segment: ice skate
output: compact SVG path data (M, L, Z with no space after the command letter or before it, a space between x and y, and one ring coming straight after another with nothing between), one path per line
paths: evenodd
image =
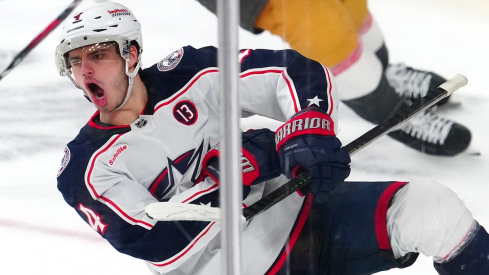
M450 120L439 116L432 111L427 111L416 116L402 125L400 129L391 132L387 135L397 140L412 148L427 154L443 156L454 156L466 150L471 142L471 133L466 127Z
M395 64L389 64L385 73L389 85L394 88L394 89L398 95L412 101L416 100L427 95L428 92L434 90L439 86L446 81L446 79L432 72L419 70L409 67L402 63L397 63ZM446 104L450 97L447 97L436 104L438 107Z

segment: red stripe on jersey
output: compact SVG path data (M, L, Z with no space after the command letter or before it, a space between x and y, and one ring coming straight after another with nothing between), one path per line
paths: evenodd
M118 205L106 197L102 196L99 195L90 180L96 160L99 156L105 152L110 148L111 148L114 143L125 134L120 134L115 138L102 150L97 153L92 160L89 166L89 171L87 175L86 181L88 186L92 191L95 197L105 201L106 202L115 208L118 212L129 220L137 224L143 225L148 227L151 228L154 226L150 224L141 220L138 220L133 218L122 210Z
M273 69L267 69L265 70L255 70L248 72L245 73L240 75L240 78L244 78L251 75L262 74L271 73L275 73L279 74L283 73L283 70Z
M249 56L251 51L250 49L247 49L243 51L239 54L239 62L242 63L245 57Z
M330 70L323 66L327 75L328 81L328 85L329 87L327 92L328 94L329 100L329 104L328 109L329 107L328 114L331 117L332 114L334 109L333 110L334 105L332 91L333 86L332 83L331 79Z
M166 102L164 102L156 106L154 111L156 112L160 108L169 104L176 100L176 99L189 90L200 78L201 77L209 73L214 73L218 72L218 69L208 69L210 70L206 70L197 75L196 76L186 87L174 97L170 100Z
M153 228L153 225L143 221L135 219L123 211L117 204L106 197L102 196L100 198L115 208L121 214L129 220L136 224L143 225L147 227L149 227L149 229Z
M110 142L105 148L101 150L95 155L91 161L89 166L89 170L87 175L86 182L88 186L92 191L95 197L98 198L100 197L96 191L90 180L95 164L96 159L103 153L107 151L108 149L112 147L112 145L124 134L120 134Z
M158 187L161 181L167 173L168 171L168 170L166 166L164 170L156 180L152 187L151 186L150 190L149 190L152 195L155 196L157 187Z
M194 199L199 196L203 195L212 191L220 185L217 183L212 186L204 190L198 192L194 194L190 197L181 202L184 203L186 203L193 200ZM218 182L212 175L208 175L216 182Z
M313 196L309 195L306 200L304 208L301 212L299 219L295 228L287 244L286 245L282 254L276 263L267 275L273 275L277 273L280 269L288 257L300 234L303 228L308 216L311 206L312 206Z
M296 96L294 96L292 85L288 77L285 76L284 70L274 69L265 69L267 70L259 71L254 71L245 73L240 76L242 78L252 75L259 74L273 73L277 73L282 74L283 77L286 82L289 89L289 91L291 95L292 101L294 105L294 109L297 114L298 110L299 112L298 103L296 99Z
M208 233L211 227L215 225L215 222L212 222L204 232L194 240L189 247L176 257L173 259L169 261L164 263L161 263L147 262L153 265L161 267L162 266L166 266L171 264L178 260L182 257L193 247L194 247L197 242L204 236Z
M88 124L90 126L99 129L109 129L124 128L128 128L131 126L127 125L120 125L110 126L106 127L102 126L99 125L94 122L94 118L101 112L97 111L92 116L89 121Z
M397 191L408 182L395 182L386 189L380 198L376 209L375 218L375 224L377 239L379 244L379 248L387 250L391 248L387 230L387 211L390 203L393 197Z
M292 86L292 85L288 77L287 78L285 72L283 72L282 75L288 86L292 101L294 105L294 109L295 113L299 112L300 111L298 107L298 105L300 106L296 100L296 96L295 98L294 93Z

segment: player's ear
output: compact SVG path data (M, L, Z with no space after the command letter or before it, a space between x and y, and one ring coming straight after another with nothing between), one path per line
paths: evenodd
M135 45L131 45L130 47L130 51L129 56L130 58L129 62L129 66L130 68L134 68L136 65L138 61L138 54L139 54L136 46Z

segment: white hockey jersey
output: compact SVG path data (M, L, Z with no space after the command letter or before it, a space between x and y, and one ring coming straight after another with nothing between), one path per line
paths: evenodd
M219 206L219 186L209 176L202 182L197 181L202 171L201 162L206 152L220 141L219 130L219 102L217 52L215 47L195 48L188 46L175 51L158 63L139 72L148 92L148 102L138 119L129 125L114 126L100 123L98 111L81 130L78 136L65 147L65 155L58 173L58 188L66 200L88 224L120 252L145 260L152 269L162 274L219 274L220 263L220 224L213 222L185 221L171 222L157 222L146 216L144 209L150 203L161 201L172 201ZM326 111L335 123L337 119L336 89L332 74L322 65L291 50L247 50L240 51L241 72L240 79L241 108L245 112L284 121L299 111L313 105ZM300 229L301 215L307 215L303 198L298 195L292 195L254 219L244 227L243 238L244 274L275 274L291 248ZM271 183L283 182L286 177L280 176ZM264 190L256 187L254 193ZM338 126L334 123L335 134Z

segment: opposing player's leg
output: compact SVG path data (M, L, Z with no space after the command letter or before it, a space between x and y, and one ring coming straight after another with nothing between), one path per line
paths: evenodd
M320 1L310 0L302 1L280 0L270 0L255 21L255 28L268 30L272 33L281 36L294 49L309 57L314 59L331 68L336 80L342 101L364 119L376 124L383 121L400 108L406 107L414 100L439 86L445 79L433 73L398 65L389 65L388 54L381 31L369 12L365 0L328 0ZM407 122L404 127L391 133L390 136L412 148L428 154L449 156L458 154L469 146L471 139L470 131L464 126L431 113L421 115L416 121Z
M389 84L399 96L413 100L417 99L427 94L427 92L433 90L446 81L443 77L433 72L420 70L407 66L403 63L395 64L389 64L389 60L388 51L385 45L382 32L371 14L368 10L366 1L362 0L344 0L343 2L351 14L357 26L358 39L358 43L362 45L364 51L375 54L381 63ZM447 98L436 104L441 105L449 99Z
M471 213L453 191L441 184L434 182L411 182L397 192L387 213L387 228L393 253L397 259L415 251L434 258L435 268L439 274L447 275L478 274L489 274L489 236L483 227L476 222Z
M350 56L351 61L344 65L340 64L335 67L337 83L343 102L364 119L377 124L389 117L398 109L407 107L415 100L434 90L446 80L444 78L434 73L414 69L401 64L388 64L388 52L383 41L382 34L372 17L368 15L363 27L359 31L360 42L363 47L358 57ZM465 126L440 116L433 110L429 110L404 124L401 128L388 134L393 138L412 148L431 155L452 156L460 153L467 149L471 141L471 133Z
M357 27L353 18L348 9L341 1L335 0L323 0L319 1L309 0L305 1L283 0L270 0L258 17L255 22L255 27L259 29L267 30L288 42L293 49L308 57L318 61L328 67L334 66L342 61L357 49Z
M388 52L383 41L381 31L369 14L364 25L359 32L366 56L370 56L367 61L360 60L343 71L336 77L340 92L344 88L348 93L344 95L343 102L363 118L377 124L391 115L393 111L408 106L415 100L434 90L446 80L435 73L417 70L401 64L388 64ZM453 156L463 152L470 145L471 133L465 126L440 116L432 109L419 115L406 123L399 129L390 133L388 135L412 148L431 155ZM376 75L381 75L377 85L370 93L364 89L365 95L358 93L362 88L363 83L350 80L356 78L355 74L364 74L364 72L371 74L371 83L375 80ZM375 74L371 71L378 68L381 63L383 72Z

